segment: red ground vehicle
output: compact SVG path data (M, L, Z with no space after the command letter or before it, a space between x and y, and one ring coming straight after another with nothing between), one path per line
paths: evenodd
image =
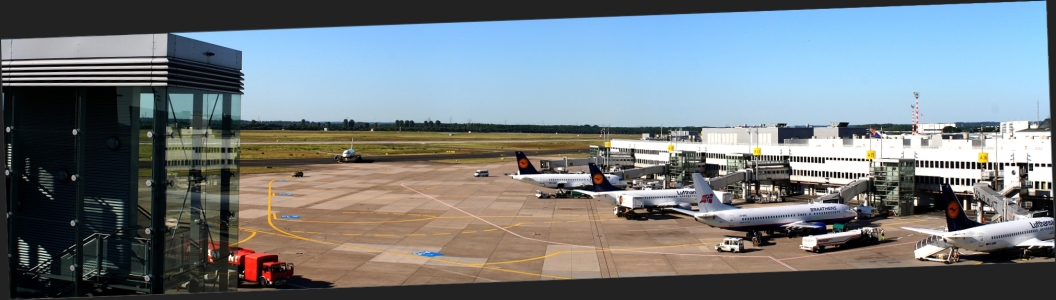
M229 247L230 250L228 259L229 263L238 267L239 277L241 281L256 283L263 287L273 287L285 284L286 280L294 275L294 268L293 264L280 261L278 255L266 253L258 253L251 249L236 247ZM220 254L216 251L219 247L218 243L212 242L208 254L210 263L213 263L213 257Z

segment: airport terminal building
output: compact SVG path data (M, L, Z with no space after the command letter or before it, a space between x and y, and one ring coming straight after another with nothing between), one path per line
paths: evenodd
M239 270L225 259L211 261L207 257L228 257L228 246L238 238L238 166L240 107L242 93L241 51L169 34L17 39L1 41L4 138L9 257L11 297L59 297L119 294L157 294L236 290Z
M641 168L667 166L673 181L688 184L686 173L700 172L714 179L748 170L750 175L722 182L714 188L736 191L742 197L763 193L820 195L842 192L842 202L854 197L898 216L912 214L915 209L926 209L934 204L942 183L948 183L962 200L973 199L978 193L976 184L984 182L1005 197L1023 199L1019 203L1027 210L1052 210L1052 167L1050 129L1047 119L1039 128L1022 130L1009 139L998 133L987 135L961 133L949 134L873 136L868 128L854 128L843 122L824 127L787 127L783 124L701 129L700 141L626 140L616 139L609 141L606 151L594 151L612 162Z

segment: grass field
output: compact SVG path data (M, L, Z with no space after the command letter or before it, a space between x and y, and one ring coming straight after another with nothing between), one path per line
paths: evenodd
M354 137L357 141L423 141L417 144L361 144L355 145L357 152L365 156L433 154L458 153L479 153L509 150L570 150L568 157L586 157L586 153L573 153L588 150L590 145L603 145L604 141L597 139L597 135L553 134L514 134L492 133L456 134L452 137L444 133L392 132L321 132L299 131L274 131L258 130L242 132L242 142L252 141L265 142L271 141L288 142L321 142L347 140ZM328 158L346 149L347 145L335 144L243 144L240 149L240 160L249 160L315 158ZM142 143L139 149L140 161L149 161L151 157L151 145ZM479 142L452 143L429 143L455 140L484 140ZM505 142L508 140L548 140L539 142ZM579 141L574 139L593 139L590 141ZM360 135L371 136L361 139ZM144 130L142 139L146 139ZM486 142L492 139L496 142Z
M500 157L501 158L479 158L457 159L452 159L432 160L431 162L443 163L456 164L481 164L485 163L506 162L511 162L514 160Z
M456 133L428 132L397 132L381 131L377 132L363 131L294 131L272 130L241 130L240 138L242 142L294 142L317 141L445 141L480 140L543 140L596 139L600 141L600 136L596 134L555 134L533 133L472 133L460 132ZM640 138L640 135L612 135L612 138L622 139L631 138Z

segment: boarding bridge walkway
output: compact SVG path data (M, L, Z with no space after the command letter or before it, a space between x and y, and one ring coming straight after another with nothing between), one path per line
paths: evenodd
M1032 212L1020 206L1011 199L1003 195L1007 193L1000 193L992 189L988 183L984 182L980 182L973 187L975 197L975 201L983 202L983 204L991 208L995 211L995 221L1004 221L1024 219L1033 217L1036 212Z
M736 183L745 181L749 179L750 170L741 170L733 173L715 177L706 180L710 186L714 189L724 189L728 186Z
M813 200L812 203L845 203L850 199L858 195L869 191L869 187L870 177L864 177L841 187L839 191L835 193L831 193L820 197Z
M918 242L915 245L914 255L916 259L923 261L924 260L939 261L947 263L957 262L959 254L956 248L951 245L944 242L940 236L933 235Z
M626 180L637 178L641 178L643 176L657 174L666 174L667 170L667 165L661 165L655 166L641 168L629 169L623 170L612 173Z

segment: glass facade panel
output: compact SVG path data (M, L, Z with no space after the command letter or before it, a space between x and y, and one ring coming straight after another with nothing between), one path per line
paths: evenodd
M240 95L229 94L182 88L168 88L166 94L167 109L165 145L166 179L170 184L165 195L167 223L174 224L171 234L166 236L167 257L176 257L166 261L165 273L167 280L165 293L233 291L238 286L237 266L227 264L228 251L222 251L238 242L238 229L235 214L238 210L238 196L237 180L239 145L237 125L240 120Z

